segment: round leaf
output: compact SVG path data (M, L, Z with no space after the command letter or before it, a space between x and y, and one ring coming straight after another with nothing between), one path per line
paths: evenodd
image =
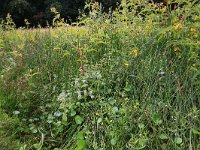
M75 119L76 124L80 125L83 121L83 118L81 116L77 115L76 114Z
M111 140L111 145L115 146L114 145L116 144L116 140L114 139Z
M177 144L181 144L182 142L182 138L178 137L176 138L175 139L175 143Z
M163 140L164 140L168 139L167 135L163 134L160 134L159 138Z

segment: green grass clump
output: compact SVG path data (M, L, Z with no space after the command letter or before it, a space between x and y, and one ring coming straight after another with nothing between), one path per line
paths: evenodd
M9 22L6 32L0 27L0 68L1 80L0 109L1 113L0 117L3 121L0 125L0 139L4 139L0 144L5 149L26 149L63 150L73 149L78 150L93 149L97 150L118 149L164 149L168 150L175 149L183 149L198 150L200 146L200 94L200 31L200 18L199 5L195 6L189 4L180 9L172 11L165 7L155 12L149 11L155 8L146 4L144 13L148 15L143 19L139 16L127 6L136 7L133 3L122 3L120 9L110 14L103 14L96 9L89 17L82 16L82 21L75 26L28 30L9 28ZM58 26L61 19L57 16L55 26ZM84 24L81 28L78 24ZM10 133L4 134L7 130Z

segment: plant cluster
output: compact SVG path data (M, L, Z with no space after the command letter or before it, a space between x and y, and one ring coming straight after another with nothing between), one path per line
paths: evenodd
M122 0L121 6L110 14L101 13L98 2L92 5L93 11L90 16L82 15L77 23L73 27L65 25L59 13L54 9L55 17L53 21L54 28L38 29L29 30L25 29L16 29L10 15L0 26L0 147L5 150L12 149L26 150L30 149L45 150L66 150L70 149L81 150L92 149L96 150L119 149L161 149L166 150L177 149L185 149L196 150L200 149L200 94L200 25L200 15L199 6L189 3L178 9L171 11L165 6L158 10L156 5L143 4L145 9L138 14L132 7L138 7L131 1Z

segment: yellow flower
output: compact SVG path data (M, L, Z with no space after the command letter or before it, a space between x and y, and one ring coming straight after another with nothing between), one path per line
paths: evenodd
M161 11L164 13L167 12L167 8L165 7L163 7Z
M194 64L192 64L193 67L197 67L196 66L195 62Z
M94 114L97 116L99 116L99 113L97 112Z
M198 34L196 33L192 36L195 38L199 37L198 36Z
M127 68L129 65L126 61L124 64Z
M137 57L138 55L138 50L139 49L136 48L132 49L132 50L130 54L131 55L134 57Z
M174 52L176 52L180 51L180 48L176 47L174 48Z
M179 24L176 24L174 28L176 29L174 30L179 30L183 28L183 25L181 23L177 23Z
M192 32L196 32L196 29L192 28L189 30Z

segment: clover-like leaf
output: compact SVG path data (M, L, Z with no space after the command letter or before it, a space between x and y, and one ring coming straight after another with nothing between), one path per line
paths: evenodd
M175 138L174 142L177 144L181 144L182 142L182 138L178 137L176 138Z
M169 137L165 134L160 134L159 138L163 140L169 139L167 138Z
M81 116L77 115L76 114L75 119L76 124L80 125L83 121L83 118Z

